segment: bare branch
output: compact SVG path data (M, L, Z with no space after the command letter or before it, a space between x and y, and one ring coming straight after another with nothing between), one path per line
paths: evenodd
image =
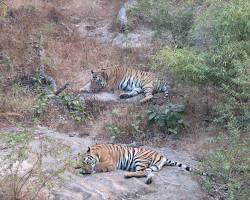
M71 84L68 82L65 84L56 91L55 92L56 97L58 95L62 92L64 91L62 90L64 90Z

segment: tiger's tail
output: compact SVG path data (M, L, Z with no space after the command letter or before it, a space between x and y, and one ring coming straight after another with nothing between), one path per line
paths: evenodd
M172 160L167 159L164 164L163 166L175 166L180 167L186 170L187 171L199 174L204 176L208 176L208 175L207 173L194 168L191 168L191 167L175 161L170 161Z

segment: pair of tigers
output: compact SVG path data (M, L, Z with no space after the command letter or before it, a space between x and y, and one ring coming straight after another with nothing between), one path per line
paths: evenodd
M147 150L143 148L138 148L113 144L97 144L90 147L89 148L86 156L79 155L82 159L76 168L83 168L83 164L90 166L89 171L83 171L83 173L108 172L117 169L131 171L125 174L125 178L136 177L146 177L146 183L149 184L152 182L152 178L155 172L159 171L165 165L181 167L188 171L192 170L191 168L180 163L169 160L164 156L157 152L152 150ZM107 69L103 69L96 71L92 71L92 77L89 88L84 92L98 92L103 89L110 89L108 90L121 89L127 91L127 92L120 94L120 98L128 98L133 97L141 93L145 93L145 97L139 101L143 103L150 100L155 92L164 92L166 97L168 94L168 84L165 82L157 78L156 74L129 68L109 68Z

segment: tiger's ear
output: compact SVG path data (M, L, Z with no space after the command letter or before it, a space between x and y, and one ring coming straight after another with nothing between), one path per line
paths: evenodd
M94 74L94 72L95 71L91 70L91 74Z
M90 147L88 147L87 153L90 153Z

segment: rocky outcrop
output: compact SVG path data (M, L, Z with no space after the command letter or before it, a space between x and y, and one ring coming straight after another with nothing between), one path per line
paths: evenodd
M117 20L120 28L120 32L125 32L128 28L128 23L127 10L133 7L138 2L135 0L128 0L127 2L122 5L118 13Z
M72 168L67 168L63 175L63 181L58 188L54 186L49 199L60 200L108 200L106 199L115 200L129 199L132 200L150 200L154 199L159 200L167 199L184 200L198 200L205 199L205 195L202 191L199 185L192 177L190 173L176 167L164 167L160 172L156 173L153 179L153 183L149 185L145 184L144 178L137 178L125 179L124 176L125 171L119 171L121 170L105 173L100 173L89 175L82 175L78 173ZM87 147L99 141L95 140L94 135L83 138L75 137L71 137L69 133L65 134L54 131L44 127L39 127L34 132L34 138L30 145L31 147L29 158L23 162L23 168L21 169L29 168L34 158L34 153L39 151L41 143L41 138L46 138L46 148L48 152L43 158L43 167L46 171L51 172L62 166L63 162L68 159L73 159L77 153L86 151ZM197 162L193 160L189 155L175 151L166 147L161 148L152 148L165 155L170 159L182 162L191 166L197 165Z

